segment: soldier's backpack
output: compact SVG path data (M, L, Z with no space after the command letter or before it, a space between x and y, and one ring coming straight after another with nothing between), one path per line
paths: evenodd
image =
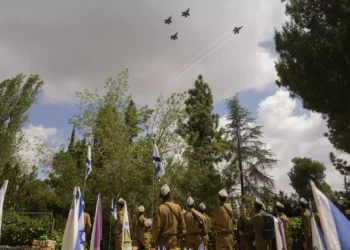
M274 219L274 217L270 214L266 213L262 213L263 219L264 217L264 222L263 235L264 239L268 241L274 239L275 237Z

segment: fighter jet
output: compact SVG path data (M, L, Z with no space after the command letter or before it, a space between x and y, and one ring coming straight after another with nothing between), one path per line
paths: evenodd
M171 17L173 16L168 17L170 18L164 20L165 24L166 24L170 25L168 24L172 23Z
M174 35L170 36L171 40L175 40L179 38L177 36L178 32L177 31Z
M242 26L240 27L235 27L233 30L234 34L239 34L239 31L244 27Z
M182 16L184 16L185 17L190 16L189 10L191 9L189 8L184 12L182 12Z

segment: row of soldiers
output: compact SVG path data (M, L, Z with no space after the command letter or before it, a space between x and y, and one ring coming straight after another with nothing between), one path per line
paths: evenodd
M248 216L244 203L240 208L240 217L237 224L236 236L233 238L235 229L234 226L233 209L227 202L228 198L228 194L226 190L220 190L218 194L218 206L214 211L211 218L204 212L206 208L204 203L199 204L199 211L195 209L195 203L192 197L187 198L188 211L181 210L181 206L172 201L170 187L166 184L161 187L160 194L161 203L154 214L153 220L145 218L143 214L145 210L143 206L138 208L138 215L135 221L133 221L131 234L133 249L140 249L151 250L151 238L153 238L155 245L155 249L191 249L196 250L203 246L203 249L208 249L209 235L210 228L214 228L216 232L216 250L230 250L234 249L247 250L261 250L276 249L276 242L267 240L263 237L264 223L264 213L273 213L272 207L268 207L267 212L263 203L258 198L254 204L254 211ZM302 233L304 238L303 249L312 249L310 214L307 208L309 203L303 198L298 202L302 210ZM291 226L288 218L284 213L284 205L277 201L274 209L277 217L283 222L285 234L285 240L288 250L292 250ZM118 215L116 223L116 233L115 250L122 250L122 236L125 201L121 198L117 201L118 211Z

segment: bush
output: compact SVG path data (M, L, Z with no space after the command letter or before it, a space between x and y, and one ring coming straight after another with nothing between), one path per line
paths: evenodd
M55 230L54 232L53 230L51 237L50 235L50 239L56 241L55 249L60 250L62 249L62 245L63 241L64 231L60 230Z
M4 213L2 230L2 235L1 239L3 244L11 246L26 245L30 245L34 239L38 239L42 235L48 235L50 228L50 224L44 222L39 220L32 219L27 216L19 215L13 211L9 211Z

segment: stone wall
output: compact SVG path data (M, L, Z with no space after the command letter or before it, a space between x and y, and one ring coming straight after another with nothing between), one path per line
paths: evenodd
M31 250L55 250L55 241L49 240L34 240L32 244L32 246Z

